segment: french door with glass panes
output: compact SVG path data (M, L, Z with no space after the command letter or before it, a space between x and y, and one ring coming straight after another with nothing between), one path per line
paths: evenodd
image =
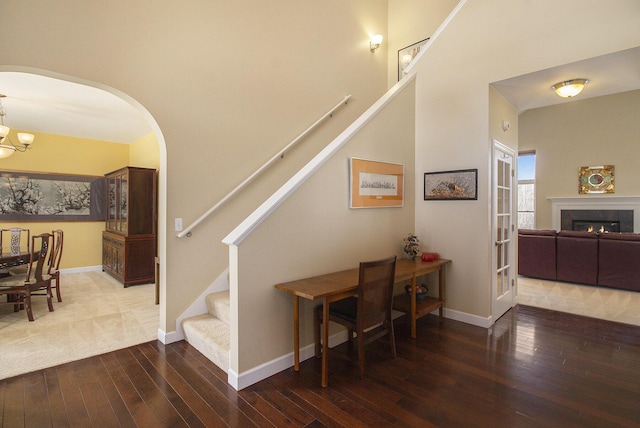
M515 304L515 251L514 232L515 228L513 215L514 209L514 164L515 152L502 144L494 140L493 145L492 190L492 235L494 242L492 258L495 269L492 284L492 318L494 322L499 318Z

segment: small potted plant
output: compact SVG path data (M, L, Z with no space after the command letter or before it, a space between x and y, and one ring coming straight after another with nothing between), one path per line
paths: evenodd
M420 252L420 242L416 235L410 232L404 240L404 245L403 250L406 256L409 260L413 260L417 257Z

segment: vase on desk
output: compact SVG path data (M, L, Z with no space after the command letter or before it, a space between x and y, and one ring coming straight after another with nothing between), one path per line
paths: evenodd
M420 253L420 242L418 238L414 234L410 233L404 240L404 244L403 251L408 260L414 260Z

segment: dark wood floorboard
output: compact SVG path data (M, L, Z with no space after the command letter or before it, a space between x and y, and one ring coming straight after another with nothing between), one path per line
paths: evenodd
M361 380L356 365L338 358L330 358L329 388L320 388L320 361L313 358L302 363L299 374L289 369L239 392L228 385L225 373L185 342L164 345L159 342L147 343L0 381L0 427L323 427L640 427L640 327L523 306L508 312L489 330L450 320L439 325L436 316L427 316L418 321L418 340L411 339L405 319L396 320L397 358L392 360L388 346L383 341L370 345L367 351L367 376Z

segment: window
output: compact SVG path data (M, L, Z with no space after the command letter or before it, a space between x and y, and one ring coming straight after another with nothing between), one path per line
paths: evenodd
M518 228L527 229L535 229L535 163L536 157L535 152L527 152L518 154L518 197L517 201L518 221Z

